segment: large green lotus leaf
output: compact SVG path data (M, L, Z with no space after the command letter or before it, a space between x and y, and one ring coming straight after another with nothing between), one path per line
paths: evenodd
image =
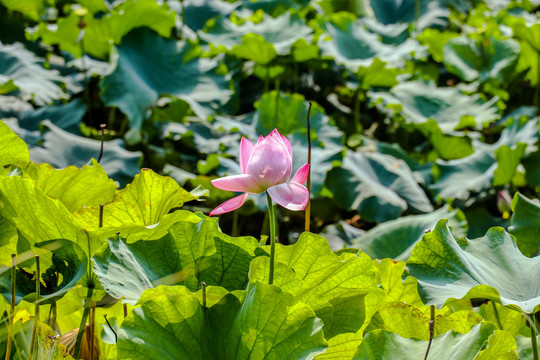
M325 350L326 344L323 335L321 322L307 305L295 301L294 297L275 286L258 283L249 286L242 304L234 294L225 295L217 304L204 309L197 298L184 287L160 287L146 291L138 305L123 322L118 334L118 358L145 359L207 359L211 358L224 360L265 358L270 359L288 359L311 358ZM136 342L131 340L137 338Z
M426 304L434 304L439 308L451 298L485 298L496 301L526 313L534 313L540 309L540 290L537 285L537 280L540 275L540 257L532 258L527 258L519 251L513 237L501 228L491 228L484 237L472 240L464 239L456 241L451 233L446 220L441 220L433 230L425 235L421 241L415 246L407 264L410 274L418 279L419 292Z
M515 37L519 40L520 46L519 60L517 66L517 71L527 71L526 78L533 85L537 85L539 81L540 67L537 59L540 55L540 30L540 24L538 23L530 25L522 23L520 18L516 23L511 26Z
M25 49L22 44L18 43L9 45L5 45L0 42L0 84L4 83L10 79L18 89L20 94L24 100L31 100L38 105L45 105L57 99L65 98L65 94L59 84L65 81L56 70L46 70L42 65L45 59L40 59L33 53Z
M88 235L62 203L58 200L50 198L39 189L32 180L13 176L0 179L0 216L5 217L31 245L48 240L64 239L72 241L79 245L87 255L92 255L98 248L100 244L97 238Z
M495 324L502 330L509 332L512 336L516 336L524 329L528 330L525 318L521 312L517 311L493 301L482 304L479 308L479 312L486 321L489 321Z
M219 328L224 340L216 352L224 354L224 359L254 359L259 358L276 359L310 359L326 350L327 344L323 334L321 321L310 307L301 302L297 302L294 297L275 286L258 283L248 286L245 300L232 319L228 313L224 316L217 311L230 311L231 307L227 306L213 308L209 310L210 323L215 327L222 325ZM227 320L228 318L232 320L229 331L219 320Z
M148 227L159 223L163 217L173 209L181 207L184 203L198 198L182 188L175 180L169 177L160 175L149 169L144 169L123 189L117 191L113 198L108 202L103 204L103 227L117 227L129 224L135 224ZM94 230L99 227L100 205L86 207L79 210L75 215L80 224L86 228Z
M281 55L287 55L291 50L291 46L299 39L308 39L313 31L298 15L288 12L275 18L265 14L260 21L245 20L241 25L236 24L227 18L222 17L218 17L212 20L204 31L197 33L202 40L215 46L222 46L230 50L237 46L241 46L245 35L251 34L260 36L265 40L266 44L271 45L274 51Z
M168 1L168 5L176 12L181 15L183 6L185 13L185 24L183 24L192 30L197 31L201 30L209 19L230 15L240 4L238 3L231 3L220 0L184 0L183 3L179 1Z
M331 296L327 299L318 288L304 282L298 274L289 266L278 261L275 265L273 284L280 287L284 291L291 293L298 300L310 306L324 323L324 328L325 338L331 338L339 334L356 332L363 326L365 318L365 312L364 301L365 291L361 290L350 289L348 293L338 296ZM257 257L250 263L249 278L250 283L259 282L265 284L269 282L269 266L270 262L268 257Z
M443 63L448 70L462 79L470 82L475 81L486 82L490 79L495 79L499 83L508 82L515 73L517 63L520 50L519 43L511 39L502 40L498 40L494 38L482 39L472 39L464 35L450 39L443 48Z
M436 87L433 83L428 84L417 81L411 82L402 82L386 92L370 92L369 96L374 102L379 103L378 108L390 116L401 115L407 124L413 124L421 129L424 124L431 118L435 120L443 133L449 133L464 127L472 127L479 130L499 118L496 102L498 98L494 98L486 102L480 99L480 95L466 95L456 88L446 87Z
M236 46L232 49L231 53L237 57L255 62L256 64L265 65L269 64L273 59L277 57L277 53L272 44L267 43L263 36L257 34L249 33L242 36L242 43Z
M371 259L366 254L359 252L356 256L352 254L348 257L341 257L332 252L325 238L315 234L303 232L295 244L290 246L276 245L276 261L286 264L302 279L304 286L310 288L317 287L328 301L344 296L354 291L365 293L376 288L376 270Z
M83 40L85 53L98 58L106 58L111 48L111 44L120 44L124 36L134 29L144 27L149 28L165 37L169 37L175 25L176 14L153 0L130 0L119 3L111 11L103 17L97 18L90 12L81 18L74 10L67 16L58 20L53 28L46 23L40 23L35 32L30 36L35 40L40 39L45 43L51 45L58 45L61 49L71 53L76 57L81 57L83 53L81 44L77 41L81 30L78 25L81 19L86 23Z
M77 167L82 167L90 162L92 158L98 158L100 153L101 142L99 141L75 135L61 129L53 124L48 119L41 123L46 128L45 133L38 137L39 145L30 147L30 159L36 163L47 163L56 168L64 168L73 165ZM140 170L139 163L142 153L129 151L124 148L124 142L118 138L113 140L104 142L103 151L103 155L100 164L109 176L121 184L125 184L131 180ZM21 136L25 131L20 128L13 130ZM27 143L30 141L26 138Z
M2 121L0 124L0 167L4 167L5 165L16 164L27 164L29 161L29 155L28 148L24 141L20 138Z
M351 210L356 210L366 221L383 222L397 218L404 211L408 209L414 212L421 213L429 212L433 210L431 203L422 189L416 181L412 171L403 160L384 154L360 151L348 153L344 158L343 165L329 172L326 182L327 187L333 192L334 198L340 207Z
M345 333L333 337L328 340L328 346L327 350L323 353L316 356L314 360L324 360L347 359L352 359L358 347L362 341L363 337L361 333Z
M104 170L95 159L92 159L91 165L86 165L79 169L73 166L58 170L54 169L51 165L45 163L41 164L30 163L23 171L23 178L28 178L34 181L37 188L41 189L47 196L61 201L72 214L82 206L96 206L111 201L116 191L116 186L113 180L109 179Z
M81 98L77 98L66 104L44 106L35 110L31 110L23 112L18 116L19 124L22 127L29 130L38 130L41 122L47 119L60 128L73 133L79 133L81 122L86 112L86 106Z
M366 30L364 23L353 15L348 13L338 13L329 17L328 21L323 24L327 33L319 37L318 45L321 50L323 56L331 59L355 72L361 67L369 68L376 58L386 63L391 67L402 67L406 60L423 55L425 51L423 47L416 40L409 38L399 45L389 45L385 44L379 40L379 35Z
M443 51L444 47L449 40L460 35L454 32L448 31L442 31L432 28L428 28L423 30L421 34L418 36L418 40L424 45L428 46L428 51L436 62L442 63L444 58Z
M452 210L448 205L429 214L407 216L385 222L376 226L365 233L351 240L351 246L360 249L373 258L391 258L399 260L405 260L409 257L414 246L421 239L425 232L435 227L438 221L443 218L448 219L455 235L459 238L464 237L467 233L467 221L463 213L458 209Z
M438 180L429 187L439 196L445 198L467 199L470 192L479 192L491 188L492 184L499 184L510 181L522 157L532 150L538 138L538 121L533 119L523 122L517 119L511 121L503 131L498 141L494 144L486 144L478 141L474 141L475 152L471 155L461 159L446 161L437 160Z
M22 2L17 0L0 0L0 3L4 6L9 10L19 12L31 19L37 22L40 21L40 15L42 15L45 9L46 5L46 1L42 0L31 0Z
M384 24L391 24L407 22L410 23L415 22L419 30L429 26L444 26L447 18L449 14L446 8L446 1L438 1L422 0L418 1L412 0L369 0L370 11L377 20ZM419 13L417 14L416 5L419 5ZM418 14L419 18L415 19Z
M0 266L11 266L12 261L11 254L17 254L17 242L18 238L17 233L17 229L4 217L0 216Z
M166 235L159 239L151 241L139 241L129 244L123 239L109 239L108 244L100 249L94 257L94 271L109 294L117 298L124 297L126 301L134 304L144 290L160 285L182 284L193 291L199 290L201 281L211 285L221 286L228 290L245 289L249 264L255 256L264 254L257 241L251 237L241 237L233 238L220 232L216 222L210 219L204 219L199 222L179 221L170 226Z
M43 252L52 253L52 264L49 268L42 267L40 277L40 304L48 304L56 301L62 297L66 292L75 287L78 281L86 274L87 268L87 256L77 244L68 240L52 240L34 244ZM36 278L32 273L24 269L21 264L16 270L16 287L15 300L17 304L22 300L30 302L35 302L36 298ZM0 291L8 301L11 301L11 271L6 267L3 272L0 268Z
M433 339L429 354L428 359L450 359L459 360L482 359L518 359L515 351L516 345L511 335L496 328L492 323L483 322L472 328L468 334L462 334L453 331ZM413 339L405 339L397 334L381 330L376 330L367 334L355 355L353 360L377 360L390 359L399 360L420 359L424 357L427 347L427 342ZM487 348L483 350L486 344Z
M511 225L508 229L510 233L516 237L518 246L522 253L527 256L534 256L539 254L540 240L537 233L540 231L540 203L535 199L529 199L520 193L516 193L512 201L512 210Z
M400 301L398 302L393 302L383 305L371 319L371 322L365 331L369 332L376 329L380 329L393 332L405 338L414 338L426 341L429 340L429 328L430 316L415 306ZM435 315L434 326L434 336L438 336L451 330L461 333L468 333L471 328L482 321L482 316L471 310L460 310L447 316L439 315Z
M100 81L101 96L108 106L116 106L127 115L132 129L129 137L134 141L140 139L139 131L149 109L153 107L160 96L165 95L177 96L188 102L191 106L200 104L210 106L215 108L225 103L229 97L228 83L225 77L214 73L218 65L216 61L206 58L192 57L199 51L197 47L188 43L163 38L153 32L144 29L140 29L132 32L122 40L122 44L118 48L118 57L114 70Z

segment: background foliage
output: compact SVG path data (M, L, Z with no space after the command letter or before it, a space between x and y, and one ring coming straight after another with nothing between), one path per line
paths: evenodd
M39 254L42 260L42 320L63 335L78 327L87 288L95 286L97 343L102 358L163 358L184 349L176 358L341 358L345 359L420 358L425 352L430 316L428 303L437 306L432 357L473 359L531 359L530 328L521 313L534 314L539 306L538 282L540 186L538 108L540 104L540 5L539 1L381 0L261 0L247 3L218 0L38 0L26 1L0 0L0 239L0 289L9 302L11 253L19 255L15 359L27 356L35 296L32 273L36 265L23 254ZM236 160L242 135L253 141L276 128L292 141L295 170L307 160L307 104L311 101L312 177L312 233L304 233L303 213L278 208L279 238L275 286L267 285L268 250L258 241L268 233L265 198L253 197L238 211L213 220L202 214L234 195L211 187L211 178L240 173ZM53 329L43 324L39 345L60 357L61 346L46 340ZM6 340L8 302L1 302L0 345ZM58 320L52 321L53 302L59 308ZM99 204L104 204L103 225L99 225ZM97 161L104 136L103 156ZM185 337L187 330L201 337Z

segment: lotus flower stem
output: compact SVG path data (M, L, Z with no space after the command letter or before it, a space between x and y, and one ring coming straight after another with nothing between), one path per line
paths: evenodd
M311 142L310 119L310 113L312 104L310 101L309 103L307 115L307 128L308 150L308 157L307 162L309 166L309 171L307 176L307 180L306 187L308 191L309 196L308 197L308 201L305 210L305 231L310 231L310 208L311 174Z
M269 284L273 284L274 271L275 253L275 241L276 237L275 230L275 212L274 212L272 200L270 196L267 191L268 211L270 226L270 257L269 280Z
M105 132L106 124L100 124L101 132L101 136L100 151L97 162L100 163L101 160L103 155L104 149L104 136Z
M37 326L39 321L40 316L39 311L40 289L40 266L39 255L35 255L36 265L36 270L35 274L36 280L36 290L35 311L34 322L32 332L29 354L28 359L31 360L33 356L33 352L35 344L35 339L37 330Z
M534 360L539 360L539 355L537 341L536 335L537 337L536 328L536 320L534 312L533 314L527 316L530 325L531 333L531 345L532 349L533 357Z
M88 289L83 314L79 328L79 333L78 331L76 342L74 356L77 359L79 359L82 346L82 341L83 337L86 327L86 322L88 318L90 308L92 300L93 290L93 286L89 286Z
M430 349L434 335L434 331L435 311L435 306L431 304L430 308L430 312L429 331L429 340L425 355L424 360L427 360Z
M503 328L496 305L494 301L491 301L491 302L493 309L494 313L497 323L498 326L500 330L503 330Z
M14 313L15 309L15 299L16 277L16 254L12 254L11 281L11 303L9 321L8 337L7 342L6 355L5 359L8 360L10 359L11 349L12 346Z

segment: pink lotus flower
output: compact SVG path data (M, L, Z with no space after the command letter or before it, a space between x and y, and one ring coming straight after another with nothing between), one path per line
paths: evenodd
M247 198L248 194L255 194L267 191L268 195L278 204L290 210L296 211L305 210L309 197L309 192L303 184L307 178L309 170L309 164L302 165L289 182L292 171L292 151L290 142L275 129L266 137L261 136L255 145L244 137L241 141L239 163L242 174L223 177L212 181L213 186L219 189L244 193L225 202L217 207L211 212L210 216L223 214L237 209L243 205Z

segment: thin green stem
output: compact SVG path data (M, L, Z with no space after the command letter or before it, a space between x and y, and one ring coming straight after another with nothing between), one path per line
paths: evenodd
M40 318L39 310L40 290L40 266L39 255L35 255L36 266L36 270L35 274L36 280L36 290L35 311L34 322L32 332L30 347L28 359L30 360L33 358L33 354L38 323Z
M536 325L536 319L535 314L527 315L527 317L530 325L531 333L531 345L532 349L533 357L534 360L539 360L539 355L537 341L537 335L536 330L537 332Z
M359 132L360 134L362 130L361 117L361 113L360 92L360 88L359 88L355 91L354 96L354 119L358 134Z
M86 329L86 324L88 317L91 305L93 292L93 287L89 287L87 293L83 314L80 324L79 329L77 336L74 355L76 359L80 359L80 353L82 346L82 341L84 333Z
M186 21L186 17L184 0L180 0L181 8L181 27L180 29L179 40L183 40L184 36L183 33L183 29L185 25Z
M270 259L269 280L269 284L273 284L275 255L275 241L276 237L275 222L275 212L274 212L272 200L270 196L267 191L268 212L270 225Z
M499 329L503 330L503 328L498 312L496 305L494 301L490 301L493 308L494 313Z
M8 337L7 342L6 355L5 360L9 360L11 355L11 351L13 336L13 332L15 309L15 299L16 277L16 254L12 254L11 281L11 302L9 321Z
M305 231L310 231L310 212L311 204L310 200L311 190L311 140L310 117L310 113L312 104L310 101L307 114L307 128L308 150L308 157L307 162L309 166L307 181L306 185L308 192L308 202L305 209Z
M429 331L429 340L425 355L424 360L427 360L430 349L434 335L434 331L435 311L435 306L431 304L430 308L430 312Z

